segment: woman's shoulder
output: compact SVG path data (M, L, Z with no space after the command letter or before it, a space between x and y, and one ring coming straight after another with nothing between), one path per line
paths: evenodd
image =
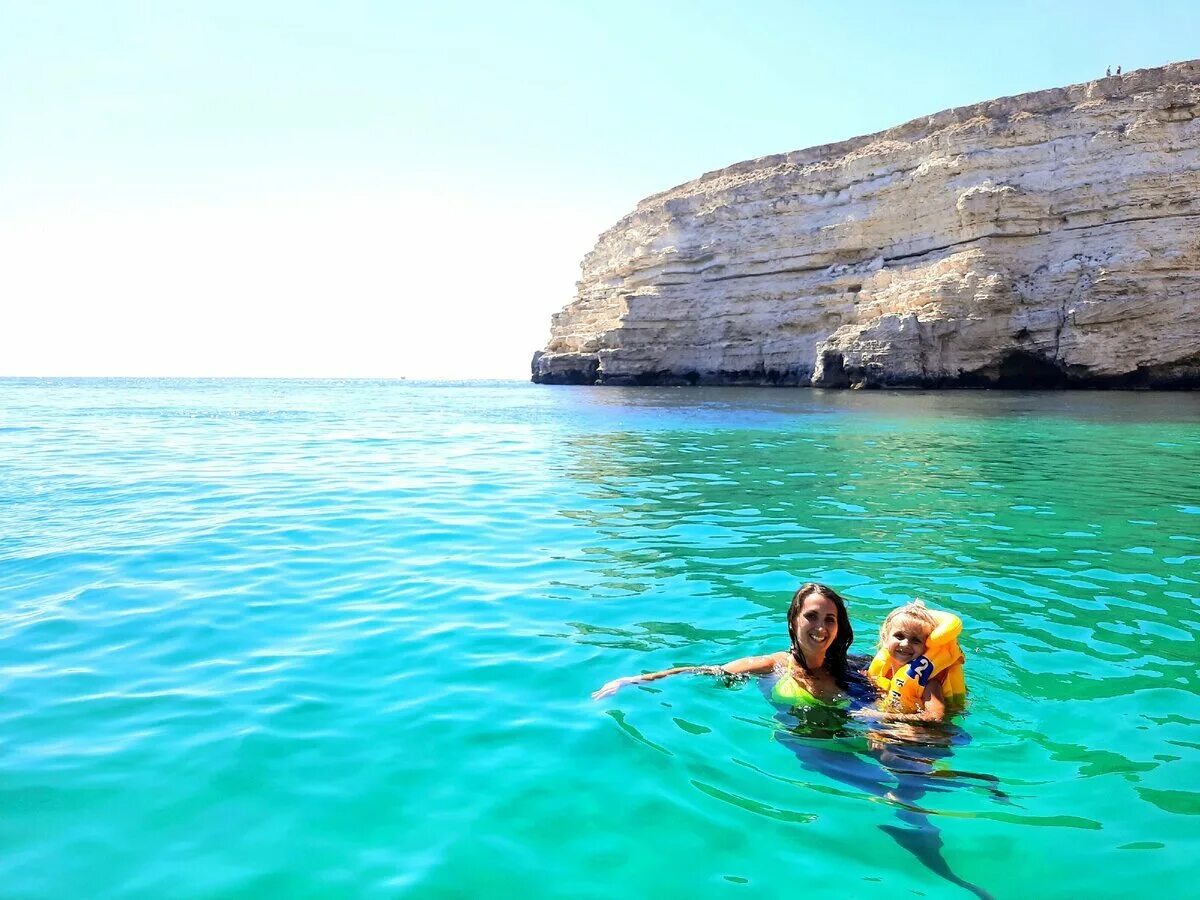
M769 653L758 657L753 657L754 659L759 660L765 663L769 662L778 667L781 666L786 667L789 663L791 659L791 651L783 650L781 651Z
M760 656L746 657L734 660L720 667L729 674L768 674L771 670L779 668L781 661L786 659L788 654L785 652L768 654Z
M786 670L790 668L792 659L791 652L787 650L784 650L768 654L767 658L771 659L776 669Z

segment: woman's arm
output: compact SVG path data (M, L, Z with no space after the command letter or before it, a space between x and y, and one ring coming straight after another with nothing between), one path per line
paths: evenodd
M766 674L774 670L775 666L780 663L787 654L782 652L760 656L746 657L734 660L719 667L724 673L736 675L743 674Z
M777 653L765 656L741 658L719 666L691 666L679 667L633 676L621 677L608 682L592 694L592 699L599 699L614 693L621 687L627 684L642 683L661 679L675 674L686 673L719 675L724 674L759 674L769 672L775 667Z
M591 695L594 700L613 694L621 687L627 684L641 683L661 679L676 674L685 673L708 674L721 674L721 666L688 666L686 667L679 667L633 676L626 676L609 681Z

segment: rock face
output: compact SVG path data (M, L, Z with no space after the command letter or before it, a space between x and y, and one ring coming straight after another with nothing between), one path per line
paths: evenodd
M576 299L553 317L550 342L533 357L533 381L545 383L674 384L779 384L820 386L1037 386L1200 387L1200 64L1198 60L941 112L874 135L736 164L648 198L604 234L584 260Z

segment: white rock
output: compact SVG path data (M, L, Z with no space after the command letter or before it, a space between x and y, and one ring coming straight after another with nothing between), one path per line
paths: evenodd
M646 199L601 237L583 261L576 299L553 317L550 342L534 358L534 380L549 383L776 383L821 386L1055 384L1168 387L1200 387L1200 60L945 111L870 136L736 164Z

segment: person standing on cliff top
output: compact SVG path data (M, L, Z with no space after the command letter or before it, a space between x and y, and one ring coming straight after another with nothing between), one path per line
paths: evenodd
M1116 70L1116 76L1120 76L1122 72L1122 67L1118 66Z
M1112 72L1111 71L1111 67L1107 67L1106 70L1106 76L1104 77L1111 77Z

